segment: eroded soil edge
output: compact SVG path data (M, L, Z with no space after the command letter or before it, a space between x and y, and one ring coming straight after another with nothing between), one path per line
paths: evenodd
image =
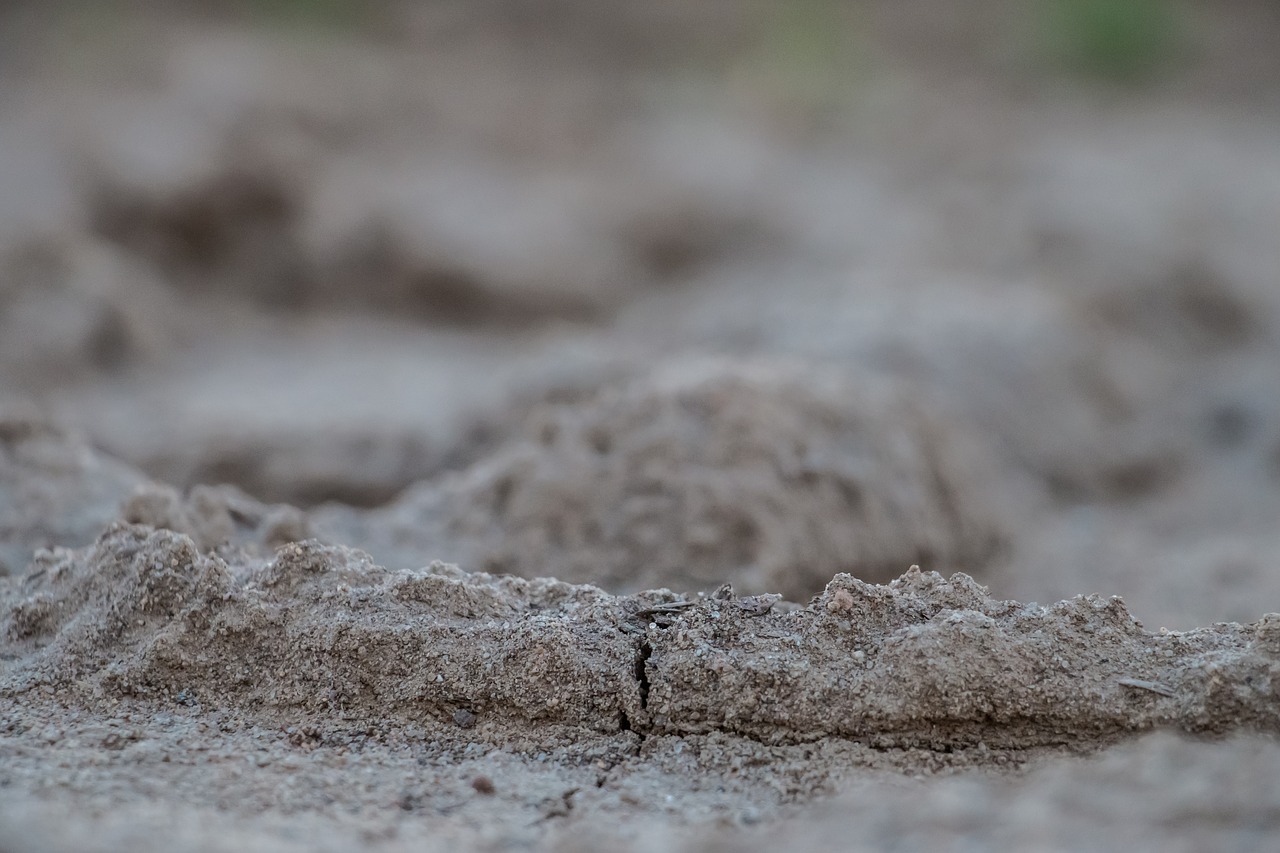
M439 563L417 571L387 571L357 551L307 542L285 545L271 561L237 560L200 551L187 535L120 522L87 549L43 551L2 620L6 669L0 688L11 699L44 693L92 709L123 700L235 710L264 725L352 718L446 730L465 729L472 740L506 744L517 730L526 741L632 733L635 737L727 734L781 746L837 737L885 747L1018 749L1055 746L1086 747L1161 725L1201 733L1243 728L1276 729L1280 719L1273 686L1280 666L1280 616L1186 632L1146 632L1117 598L1080 597L1048 606L994 600L968 576L912 571L886 585L871 585L840 574L804 608L765 610L733 595L682 599L665 590L617 597L591 586L473 574Z

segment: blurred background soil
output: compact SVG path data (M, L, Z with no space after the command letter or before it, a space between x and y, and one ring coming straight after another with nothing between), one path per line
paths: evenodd
M910 567L974 574L998 597L1049 602L1085 592L1120 596L1150 629L1254 620L1280 603L1280 6L1261 0L1066 0L699 2L241 0L238 4L54 2L5 3L0 21L0 417L67 429L86 443L70 453L52 433L2 457L0 572L20 577L37 547L88 545L112 517L171 522L175 513L290 513L288 530L364 549L393 570L452 560L463 568L596 583L611 591L712 589L722 582L803 602L839 571L884 581Z

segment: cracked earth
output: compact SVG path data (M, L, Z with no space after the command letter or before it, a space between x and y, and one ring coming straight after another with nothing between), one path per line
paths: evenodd
M264 0L227 14L187 6L12 3L0 15L0 550L0 850L41 851L1082 849L1267 850L1280 832L1280 285L1280 71L1275 4L1239 0L1187 14L1188 53L1145 82L1097 82L1055 66L1033 34L1037 5L982 0L947 10L922 2L768 4L551 2L536 16L505 0L373 4L354 18L283 22Z

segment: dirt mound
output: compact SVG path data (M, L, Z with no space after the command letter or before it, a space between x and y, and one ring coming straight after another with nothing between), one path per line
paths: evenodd
M992 600L970 578L912 571L885 587L838 575L808 608L774 611L776 596L736 596L727 585L713 595L681 600L666 592L614 597L594 587L475 575L438 563L424 570L388 572L357 552L310 543L288 545L266 566L201 554L188 536L120 524L87 550L42 552L2 622L9 668L2 687L11 698L47 685L92 707L111 697L234 708L263 724L283 720L319 722L333 713L395 725L470 730L468 737L497 743L567 727L593 735L674 736L719 733L773 743L809 742L829 737L857 739L884 747L1021 749L1061 745L1089 748L1122 733L1164 724L1210 732L1279 724L1271 685L1280 675L1280 619L1180 633L1146 633L1118 600L1083 597L1046 607Z
M796 601L817 593L832 575L843 570L868 579L892 578L912 563L980 572L1002 541L970 447L954 423L943 424L923 401L869 379L860 382L788 364L707 362L670 365L570 404L535 407L520 434L467 471L414 489L397 503L357 519L342 511L319 512L316 525L335 540L364 548L387 565L412 566L441 555L469 569L597 583L615 591L660 587L710 589L728 579L750 592L779 592Z
M423 570L387 571L357 551L310 542L286 545L268 562L231 550L203 554L185 534L117 523L89 548L40 552L23 582L0 585L0 731L5 735L4 777L25 790L56 786L37 800L11 797L0 803L0 831L35 833L71 846L85 825L47 818L60 789L74 802L88 790L119 825L97 821L94 844L174 820L205 828L234 823L260 844L315 836L339 850L372 833L384 843L473 839L480 826L523 845L554 847L608 836L624 846L718 820L717 832L786 817L813 800L838 795L867 813L857 832L874 839L901 826L902 787L916 786L928 817L913 833L951 832L945 804L964 799L966 812L997 808L1019 767L1053 766L1029 778L1028 807L1108 770L1064 762L1062 752L1087 753L1155 726L1209 733L1277 727L1274 685L1280 677L1280 622L1276 617L1182 633L1144 631L1119 600L1083 597L1045 607L992 599L968 577L913 571L882 587L840 575L806 608L786 607L770 596L738 596L728 587L686 600L665 591L623 596L552 580L472 575L438 562ZM1194 747L1166 737L1109 759L1124 785L1141 767L1220 747ZM844 832L840 799L805 818L806 839ZM1151 820L1186 810L1185 796L1155 796ZM132 791L147 778L167 808L153 814ZM962 769L1000 770L998 776L919 781ZM1015 812L991 832L1026 833ZM1221 764L1227 784L1244 772ZM264 803L281 814L263 823Z
M196 486L185 497L171 487L152 483L137 489L121 508L121 518L128 523L143 524L187 535L202 552L235 550L235 552L258 557L283 544L307 539L311 533L304 512L286 505L265 505L231 486Z
M127 826L162 827L179 814L194 827L242 825L259 844L332 832L340 849L373 832L383 842L474 838L479 826L523 845L553 847L609 836L625 847L718 819L717 833L780 818L776 832L800 832L812 842L843 830L851 809L867 843L902 830L904 788L917 788L910 833L955 833L947 814L999 812L1003 821L966 824L970 831L1023 838L1030 829L1018 811L1003 807L1014 784L1028 809L1078 789L1079 779L1129 788L1155 769L1203 753L1229 786L1246 784L1258 772L1223 763L1229 755L1275 752L1270 742L1192 745L1167 736L1107 753L1102 764L1069 763L1062 753L1090 753L1153 727L1217 733L1277 728L1274 685L1280 677L1280 619L1183 632L1145 632L1118 600L1084 596L1045 607L992 599L968 577L913 571L882 587L839 574L807 608L786 607L770 596L738 596L727 585L713 594L681 599L666 591L616 597L590 586L469 574L440 562L422 570L388 571L358 552L311 542L285 545L269 563L239 554L202 554L189 536L118 523L87 549L42 551L21 584L0 585L0 729L5 735L5 777L24 789L61 785L71 803L90 790L108 813L129 821L96 825L118 841ZM25 828L72 845L81 823L50 822L51 789L40 800L8 797L0 806L0 834ZM1153 791L1149 821L1193 808L1186 792ZM1226 794L1225 804L1274 812L1264 787ZM165 813L150 813L132 791L140 778L153 779ZM799 824L785 822L800 806L838 796ZM999 775L946 776L961 769L999 770ZM1019 784L1010 774L1048 764ZM281 814L263 823L264 802Z

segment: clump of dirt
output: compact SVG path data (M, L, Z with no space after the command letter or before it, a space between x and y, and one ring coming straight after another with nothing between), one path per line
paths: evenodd
M247 711L303 710L323 715L336 710L465 727L534 722L570 725L592 731L615 732L623 715L640 716L639 685L634 677L633 642L616 626L618 605L603 591L546 580L478 579L440 565L419 573L390 574L356 552L307 544L287 546L271 564L258 570L200 553L188 536L140 527L116 527L107 533L82 568L70 551L48 553L29 576L28 598L11 612L4 631L14 648L40 649L30 667L9 684L49 682L71 690L170 698L182 691L218 706L242 705ZM335 596L351 601L350 612L338 615ZM116 663L101 667L103 653Z
M971 446L954 423L943 425L927 403L871 379L857 383L813 368L766 362L740 364L712 361L672 364L568 404L534 407L519 434L465 472L419 486L393 505L357 517L344 509L318 511L317 526L334 540L364 548L389 565L420 565L438 553L470 569L597 583L615 591L662 587L706 589L730 579L747 592L779 592L796 601L816 593L838 571L873 580L891 578L913 563L982 572L1003 540Z
M1171 722L1202 730L1275 722L1269 689L1280 644L1274 618L1249 626L1156 636L1143 631L1117 599L1083 598L1046 608L992 601L967 577L914 572L882 588L839 575L808 609L777 614L729 591L694 601L662 593L616 598L592 587L468 574L440 563L421 571L387 572L357 552L305 543L286 546L267 566L237 565L200 553L190 537L140 526L113 526L92 549L42 552L3 621L7 656L20 662L5 677L5 692L13 697L46 684L91 703L111 694L169 701L180 693L269 719L283 712L330 713L336 709L423 725L481 726L479 734L512 725L569 725L590 731L677 734L724 731L780 742L827 736L929 739L932 746L971 740L1014 746L1086 738Z
M343 713L403 725L472 728L471 737L501 742L513 728L536 740L538 727L572 727L587 734L684 735L718 732L771 743L798 743L833 737L937 750L981 743L1003 750L1069 744L1085 748L1123 733L1168 724L1199 732L1280 724L1270 684L1280 676L1280 618L1189 632L1147 633L1117 598L1082 597L1045 607L992 599L967 576L913 571L882 587L839 574L807 608L777 608L769 596L736 596L727 585L713 595L679 599L667 591L615 597L595 587L471 574L439 562L423 570L387 571L359 552L307 542L285 545L268 564L201 553L190 537L144 526L113 525L90 549L41 551L17 596L10 596L2 624L8 667L2 688L11 699L47 686L90 707L113 696L172 703L180 694L220 708L235 708L262 723Z
M267 506L232 486L195 486L185 498L173 487L152 483L137 489L121 508L121 516L124 521L173 531L187 535L200 550L206 552L230 548L258 554L284 544L310 538L310 528L302 510L286 505Z
M841 574L807 608L761 622L743 619L735 607L691 609L671 634L649 629L649 712L679 732L724 728L760 738L803 738L826 735L869 739L873 743L922 745L939 751L960 744L1017 747L1066 743L1169 724L1199 731L1244 727L1272 728L1277 723L1270 685L1275 673L1279 620L1271 615L1250 626L1218 626L1200 631L1149 633L1131 616L1120 599L1084 595L1046 607L994 600L966 575L943 576L914 569L886 586L873 586Z

